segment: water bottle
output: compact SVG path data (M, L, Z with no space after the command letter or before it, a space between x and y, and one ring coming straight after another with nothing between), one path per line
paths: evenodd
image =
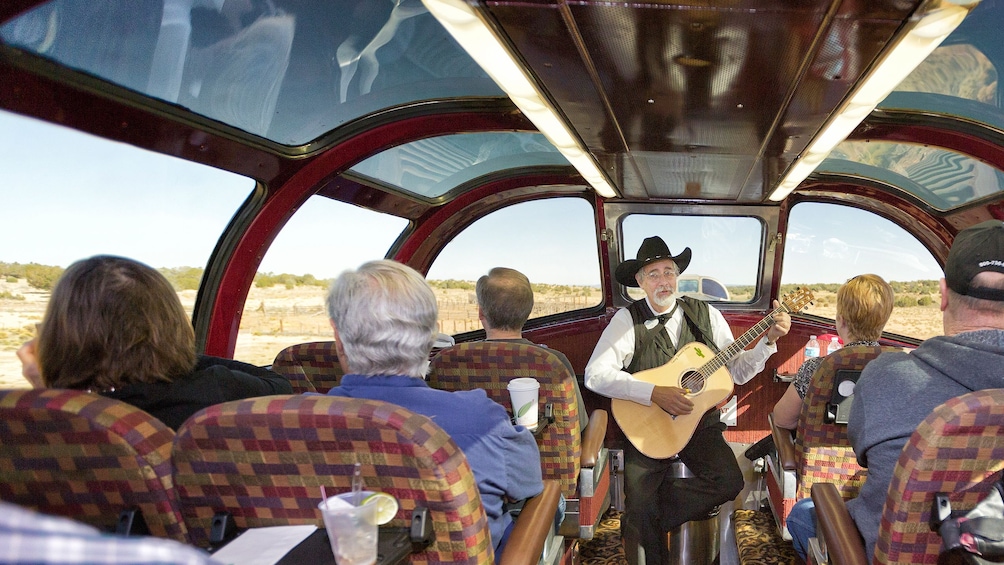
M841 345L839 341L839 337L832 337L829 346L828 353L832 353L840 349Z
M820 346L815 335L810 335L810 338L805 347L804 353L804 357L807 358L819 357L820 353Z

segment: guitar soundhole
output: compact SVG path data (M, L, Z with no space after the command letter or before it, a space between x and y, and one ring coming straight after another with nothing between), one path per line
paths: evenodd
M705 387L705 378L699 373L695 371L688 371L683 376L681 380L681 387L689 389L690 394L695 394L700 392Z

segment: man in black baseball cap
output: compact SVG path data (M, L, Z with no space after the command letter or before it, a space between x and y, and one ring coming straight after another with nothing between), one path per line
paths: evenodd
M1004 289L985 286L975 279L983 272L1004 273L1004 221L992 220L965 229L956 236L949 253L945 268L945 278L948 288L960 295L991 301L1004 301Z
M865 541L869 561L874 554L882 511L894 468L902 450L914 430L934 408L952 398L976 390L1004 387L1004 285L1004 221L992 220L966 228L957 234L945 263L945 277L940 282L944 335L928 339L910 353L898 352L883 353L865 367L856 385L848 426L848 435L859 463L868 468L868 478L856 498L847 502L847 507ZM815 532L811 499L797 502L786 522L795 545L804 547Z
M735 341L727 321L718 310L701 300L677 296L677 277L690 265L692 252L687 248L674 255L660 236L645 238L633 259L624 260L614 271L615 279L627 287L641 287L646 296L616 313L602 334L585 369L585 385L592 390L609 397L638 403L637 410L656 405L675 419L688 419L698 406L695 430L678 455L694 476L685 480L672 480L674 459L650 457L630 443L625 446L625 514L621 529L630 561L643 550L648 565L668 563L667 533L692 520L706 518L719 505L736 497L745 483L733 452L723 437L724 425L716 408L699 407L692 399L694 391L671 385L665 381L660 386L635 376L639 372L666 365L679 350L694 342L703 344L698 351L712 354L727 347ZM789 330L789 315L781 311L755 346L740 352L726 366L733 383L744 384L762 371L768 358L777 350L775 342ZM666 437L661 435L653 440L666 446Z

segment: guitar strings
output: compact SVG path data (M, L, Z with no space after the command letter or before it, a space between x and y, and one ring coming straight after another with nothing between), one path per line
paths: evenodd
M755 325L742 336L716 355L713 359L698 369L690 372L680 381L683 387L691 391L695 389L727 363L726 358L731 358L773 324L775 315L783 311L789 311L787 303L787 296L782 300L782 305L775 309L767 316ZM753 333L754 328L758 331ZM794 309L799 310L800 306Z

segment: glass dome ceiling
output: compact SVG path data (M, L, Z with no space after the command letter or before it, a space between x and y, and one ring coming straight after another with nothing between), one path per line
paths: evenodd
M363 175L412 194L428 198L439 197L471 180L502 170L544 165L570 166L567 159L540 133L490 132L486 133L454 134L425 139L391 148L365 160L350 169L354 173Z
M352 120L390 108L424 100L478 97L504 98L504 94L417 0L393 2L308 0L277 9L272 2L238 2L219 0L118 0L97 2L56 0L34 8L0 27L1 41L138 92L154 97L283 145L303 145Z

